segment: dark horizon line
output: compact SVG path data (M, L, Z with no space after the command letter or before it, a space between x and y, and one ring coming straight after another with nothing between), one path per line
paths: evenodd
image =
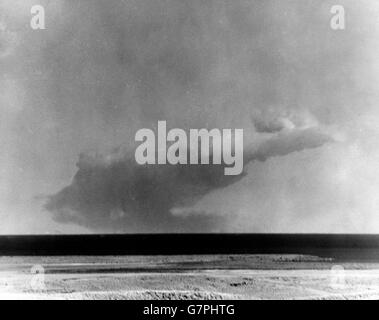
M227 236L231 235L240 236L238 235L265 236L364 236L370 236L368 237L378 236L379 238L379 233L325 233L321 232L305 233L307 232L301 233L300 232L292 233L285 232L285 233L276 232L272 233L268 232L260 232L256 233L252 232L160 232L154 233L156 232L149 233L145 232L141 233L113 232L111 233L46 233L14 234L0 234L0 238L5 237L37 237L60 236L68 237L75 236L85 236L83 237L92 236L155 236L160 235L164 236L169 235L173 236L192 235L227 235Z
M258 234L243 234L239 233L227 234L216 233L210 234L200 234L187 233L185 234L98 234L76 235L20 235L0 236L0 256L31 256L50 255L54 256L63 255L188 255L223 254L292 254L313 255L333 258L339 260L375 261L379 262L379 234L373 234Z

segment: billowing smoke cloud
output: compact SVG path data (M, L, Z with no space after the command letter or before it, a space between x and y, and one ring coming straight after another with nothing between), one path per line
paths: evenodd
M140 166L135 162L134 153L119 149L112 154L105 156L81 155L78 164L78 170L70 186L65 188L57 194L50 197L45 207L50 211L55 213L56 219L65 222L73 222L97 229L104 229L133 232L202 232L223 229L223 218L198 212L194 214L183 214L179 208L189 208L211 191L226 187L242 179L244 174L237 176L224 176L223 165L156 165ZM280 133L262 142L256 147L248 146L245 155L245 164L255 160L263 161L271 157L283 156L293 152L321 146L332 139L329 136L315 129L306 129Z
M249 160L255 160L264 161L271 157L279 156L283 156L293 152L300 151L307 149L316 148L321 146L328 142L332 141L334 139L332 137L324 133L321 133L318 129L310 128L309 129L299 130L295 130L290 133L282 133L275 137L268 140L262 143L254 150L250 152Z

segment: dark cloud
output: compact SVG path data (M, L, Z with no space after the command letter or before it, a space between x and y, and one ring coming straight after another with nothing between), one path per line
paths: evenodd
M320 147L326 143L334 140L330 135L323 133L318 129L312 128L308 129L300 130L294 130L289 133L281 133L274 137L262 143L254 150L252 152L249 159L255 160L264 161L271 157L278 156L283 156L293 152L300 151L307 149L316 148Z
M237 176L225 176L223 165L158 165L140 166L135 162L134 153L118 150L106 156L100 156L82 155L77 165L78 170L71 184L55 195L50 196L45 208L54 213L57 220L64 222L74 222L95 229L104 230L135 232L209 232L223 228L224 219L216 215L199 214L183 215L173 214L172 209L179 207L190 207L211 191L226 187L242 179L245 174ZM254 149L248 148L245 157L245 165L252 161L263 161L270 157L283 156L296 151L319 147L331 140L329 136L313 129L307 129L276 135L264 142Z

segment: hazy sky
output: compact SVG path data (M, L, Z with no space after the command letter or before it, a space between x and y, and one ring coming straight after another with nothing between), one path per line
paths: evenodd
M351 1L285 0L38 0L46 9L46 30L32 30L30 8L37 3L33 0L0 0L0 233L153 232L379 232L379 57L379 2L372 0ZM154 128L159 120L166 120L170 128L244 128L247 159L244 174L235 179L227 179L216 167L139 167L134 161L134 133L141 128ZM346 30L335 31L330 28L331 7L336 4L344 5L346 12Z

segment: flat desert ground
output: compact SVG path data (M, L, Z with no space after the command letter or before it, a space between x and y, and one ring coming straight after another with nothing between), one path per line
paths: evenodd
M192 256L91 256L23 257L0 257L0 299L159 299L336 299L379 299L379 262L339 262L332 259L306 255L194 255Z

